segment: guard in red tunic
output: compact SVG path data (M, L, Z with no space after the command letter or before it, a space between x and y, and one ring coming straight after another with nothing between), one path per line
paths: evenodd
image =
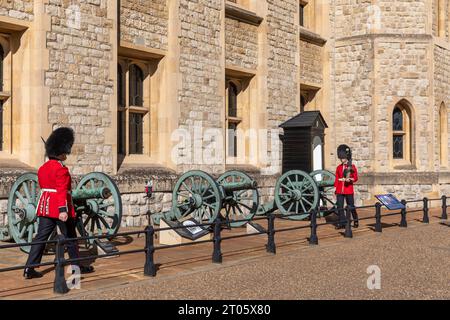
M57 225L65 238L76 238L76 216L72 202L71 191L71 177L68 169L63 163L67 158L71 151L74 141L74 133L72 129L63 127L55 130L50 136L45 143L46 154L49 160L38 169L38 180L41 192L36 211L36 213L39 218L38 232L33 242L47 241ZM37 244L31 246L31 250L26 265L29 266L40 263L45 249L45 244ZM79 257L79 251L76 241L70 241L66 244L70 259L74 259ZM42 274L38 272L32 267L27 267L24 271L24 277L27 279L42 277ZM79 266L82 273L92 272L94 268L90 267Z
M354 222L354 227L357 228L359 227L358 215L356 209L354 209L354 189L353 185L358 181L358 174L356 166L352 164L352 160L351 149L346 145L340 145L338 148L337 153L341 163L336 169L335 180L334 187L335 185L335 192L337 200L337 204L339 221L337 227L339 229L345 228L346 217L344 207L344 200L348 206L353 207L351 211Z

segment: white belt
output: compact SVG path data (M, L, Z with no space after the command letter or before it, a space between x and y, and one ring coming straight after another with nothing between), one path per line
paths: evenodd
M44 192L48 192L55 193L58 191L55 189L41 189L42 194Z

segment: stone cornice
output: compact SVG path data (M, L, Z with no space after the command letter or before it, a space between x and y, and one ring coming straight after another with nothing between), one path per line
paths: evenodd
M236 5L227 2L225 5L225 16L228 18L240 21L251 25L258 26L259 26L264 19L264 18L257 15L253 12L242 8Z
M314 44L321 46L323 46L327 41L326 39L322 37L318 34L311 31L305 28L300 26L299 28L300 34L300 40Z

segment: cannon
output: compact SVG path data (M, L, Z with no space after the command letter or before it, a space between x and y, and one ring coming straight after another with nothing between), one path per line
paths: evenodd
M327 208L330 203L334 206L330 192L334 185L334 176L331 172L322 170L308 174L302 171L296 170L287 172L278 179L275 188L274 200L265 204L260 204L260 199L256 181L246 174L238 171L227 171L216 180L204 171L188 171L177 180L172 195L172 207L170 211L151 215L153 224L159 224L162 217L168 220L176 220L180 222L193 218L200 223L204 222L211 223L220 215L225 219L230 227L239 227L244 225L256 215L266 215L273 212L278 211L289 219L296 220L303 220L308 218L312 210ZM323 216L329 213L325 211L321 211Z
M82 178L72 193L74 207L77 217L77 230L80 236L107 235L114 236L119 230L122 217L122 206L120 193L114 181L107 175L103 173L94 172L86 175ZM39 198L40 192L37 175L34 173L25 173L19 177L13 185L9 194L7 209L8 224L7 228L3 228L4 234L8 234L16 243L24 243L31 242L38 229L38 218L36 215L36 208ZM90 239L86 241L86 247L92 246L94 239ZM21 249L26 252L29 252L31 246L22 246Z
M152 223L159 224L161 218L172 220L177 220L180 222L193 218L199 222L205 222L212 223L222 213L232 227L236 227L244 225L247 222L238 220L251 219L256 212L259 204L259 195L256 181L251 178L245 173L237 171L230 171L223 174L216 180L206 172L195 170L186 173L179 178L175 185L172 195L172 209L167 212L152 215Z

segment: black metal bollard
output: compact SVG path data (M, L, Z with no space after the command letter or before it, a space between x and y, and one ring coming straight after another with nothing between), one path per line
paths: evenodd
M310 217L311 221L310 226L311 232L309 240L309 244L312 245L318 245L317 226L317 211L312 209Z
M406 214L407 213L406 208L406 204L407 204L406 200L402 199L404 200L401 200L401 203L405 206L402 210L401 208L401 218L400 227L405 227L405 228L407 227Z
M425 223L429 223L429 210L428 205L429 199L426 197L424 197L423 200L423 217L422 222Z
M213 238L214 244L214 249L212 257L212 262L215 263L222 263L221 242L221 221L219 217L217 217L214 223L214 240Z
M269 213L268 216L268 228L267 232L268 236L268 241L266 245L266 251L269 253L276 254L276 250L275 237L274 239L275 233L275 216L271 213Z
M442 214L441 219L446 220L448 219L447 212L447 198L444 194L442 197Z
M154 237L155 233L154 228L152 225L148 225L150 226L147 226L145 235L146 237L146 247L145 245L146 261L144 267L144 275L152 277L155 277L157 272L156 266L154 262L154 254L155 250L154 243Z
M64 253L65 249L65 239L63 235L57 235L56 240L57 238L56 251L56 259L55 257L56 263L55 270L54 289L53 287L54 293L63 294L68 293L69 289L66 282L64 273L65 273L64 267L65 265Z
M382 232L381 215L381 207L382 207L381 203L377 202L375 205L375 209L376 211L375 215L376 221L375 228L375 232Z
M352 219L351 218L351 209L348 205L345 210L346 210L346 219L345 234L345 238L352 238L353 236L351 224Z

